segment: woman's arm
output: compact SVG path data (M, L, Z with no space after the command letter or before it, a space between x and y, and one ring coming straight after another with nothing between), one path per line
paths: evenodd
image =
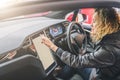
M48 38L43 36L42 39L42 43L43 43L55 52L58 57L65 63L68 65L72 66L73 67L81 68L90 67L104 67L108 66L113 65L115 61L115 57L112 52L113 51L108 51L109 47L108 46L100 46L99 49L98 48L95 52L83 55L77 55L79 56L74 55L69 52L65 51L60 48L59 48L51 42ZM106 48L107 47L107 50Z

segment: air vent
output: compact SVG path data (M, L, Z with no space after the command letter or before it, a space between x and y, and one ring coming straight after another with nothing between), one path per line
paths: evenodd
M31 43L29 39L29 38L25 40L22 46L25 47L29 47L27 46L31 45Z

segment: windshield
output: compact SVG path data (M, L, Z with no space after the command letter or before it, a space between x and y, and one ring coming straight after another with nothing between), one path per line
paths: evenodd
M18 4L28 2L38 1L40 0L1 0L0 3L0 9L2 9L9 6L14 5L20 3Z
M47 16L47 15L52 13L52 11L46 11L48 12L35 13L26 15L22 15L14 17L7 18L0 20L3 21L14 20L27 18L39 17L43 16Z
M1 21L5 20L18 19L19 17L19 19L23 18L27 18L40 16L44 16L51 13L52 12L48 10L48 11L39 12L38 10L36 11L37 8L33 10L32 7L34 5L36 5L43 2L47 1L49 0L1 0L0 3L0 21L3 20ZM27 8L32 8L28 10ZM29 11L26 11L27 10Z
M34 17L38 17L45 16L50 18L61 19L65 19L66 14L70 12L71 12L76 9L80 9L80 6L83 6L79 4L79 6L76 5L77 3L77 2L76 0L73 4L76 4L73 6L66 1L68 1L72 2L74 0L56 0L58 1L54 0L1 0L0 5L0 21L17 19L29 18ZM69 4L70 5L68 6L67 4ZM66 3L64 4L65 1Z

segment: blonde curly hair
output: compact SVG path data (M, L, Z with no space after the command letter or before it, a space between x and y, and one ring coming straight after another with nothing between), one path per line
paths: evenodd
M95 24L96 22L95 27L94 25L91 31L91 35L93 43L94 42L96 42L102 39L105 35L110 34L116 32L120 30L120 25L119 21L120 23L119 18L117 12L116 13L115 9L111 8L97 8L96 10L95 8L95 13L93 14L96 14L95 19Z

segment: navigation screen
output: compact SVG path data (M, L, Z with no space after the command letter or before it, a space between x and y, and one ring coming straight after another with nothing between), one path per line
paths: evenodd
M40 59L42 63L45 70L51 66L54 62L54 60L50 51L50 49L43 44L41 42L41 37L40 36L32 40L37 52Z
M63 33L63 30L61 26L59 25L57 25L50 28L50 33L52 37L55 37Z

